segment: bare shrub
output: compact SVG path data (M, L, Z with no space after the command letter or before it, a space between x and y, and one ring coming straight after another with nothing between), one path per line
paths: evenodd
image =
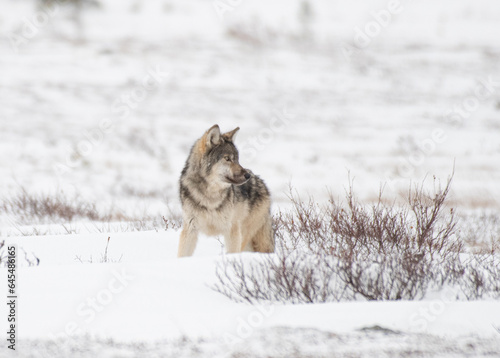
M477 254L491 254L500 252L500 216L498 212L482 212L478 213L470 213L461 216L461 226L462 236L464 241L471 252Z
M166 219L165 216L162 216L162 219L165 226L165 231L166 231L170 230L168 229L179 230L181 226L181 222L180 220L175 218L175 217L170 219Z
M459 286L461 291L465 296L467 300L472 300L481 298L485 296L496 299L500 298L500 260L497 255L493 254L477 254L473 255L466 261L461 269L462 271L459 279L455 281Z
M38 266L40 262L40 260L36 255L32 253L28 254L23 248L18 248L17 255L17 264L18 266L21 261L19 258L19 254L22 250L24 261L24 263L28 265L29 266ZM8 257L7 248L5 244L5 240L1 241L0 242L0 267L6 267L8 263Z
M277 255L266 255L257 262L245 262L243 258L224 260L218 264L216 272L218 281L213 288L236 301L245 301L251 303L262 301L297 303L307 303L337 301L345 297L341 287L332 288L336 284L335 277L336 272L332 270L322 261L322 257L299 251L292 253L283 251Z
M5 241L0 241L0 266L4 266L6 262L7 258L7 253L5 249L4 250L5 245Z
M84 200L77 195L71 197L67 197L60 193L51 194L47 193L29 193L26 189L22 188L15 196L8 198L3 198L0 204L0 211L8 215L14 215L21 223L32 223L36 219L40 221L48 220L51 221L62 219L69 222L77 218L88 219L94 221L101 221L122 220L127 218L123 214L116 212L100 213L95 204Z
M293 210L275 215L276 254L245 262L242 258L223 261L217 269L218 282L214 289L234 299L251 302L264 300L294 303L303 302L307 303L358 299L383 300L421 299L430 288L438 289L446 283L459 284L467 297L475 298L480 297L486 292L498 291L493 281L500 273L498 265L488 273L484 271L484 265L463 264L459 257L464 245L457 235L457 223L454 210L444 207L451 183L450 177L443 189L434 178L434 192L430 194L424 190L422 185L409 190L406 205L386 204L381 192L375 205L362 205L354 196L352 182L346 194L346 204L338 203L331 195L328 205L320 206L312 200L305 202L290 194Z
M50 193L31 193L21 186L17 192L8 197L0 198L0 219L5 219L9 224L10 230L7 230L6 236L38 236L53 233L63 233L72 234L79 233L83 228L88 230L86 223L79 225L83 221L89 221L91 228L98 232L165 230L180 228L182 221L181 215L175 206L171 205L168 200L164 198L166 209L161 210L167 215L151 214L147 212L127 214L118 207L112 205L104 206L87 200L78 194L68 196L62 192Z

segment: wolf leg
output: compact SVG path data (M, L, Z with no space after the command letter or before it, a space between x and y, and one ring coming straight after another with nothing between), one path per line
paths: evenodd
M242 251L249 252L253 252L255 251L251 240L243 240L242 247Z
M240 227L238 224L234 224L231 229L229 234L224 236L226 248L227 253L238 253L242 251L242 240Z
M180 236L178 251L178 257L191 256L194 252L197 243L198 237L198 232L188 221L184 226Z
M271 253L275 251L275 245L271 220L270 219L256 232L251 241L253 248L255 252L267 253Z

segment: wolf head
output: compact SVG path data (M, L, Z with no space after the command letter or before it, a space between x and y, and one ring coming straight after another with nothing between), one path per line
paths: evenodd
M251 173L239 164L239 156L238 151L234 144L235 134L239 131L239 127L229 132L222 134L218 125L214 125L204 133L204 135L196 142L192 152L193 160L197 163L192 163L199 170L201 175L207 179L219 182L222 185L242 185L250 179Z

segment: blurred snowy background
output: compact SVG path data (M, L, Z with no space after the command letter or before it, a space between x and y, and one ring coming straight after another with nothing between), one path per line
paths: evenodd
M179 210L177 180L192 143L215 122L224 130L242 127L237 140L242 164L263 177L270 187L276 206L287 205L286 193L290 183L301 196L314 195L319 201L328 191L342 197L349 175L355 178L355 191L366 201L375 199L382 183L389 198L407 189L410 181L418 182L427 175L445 180L456 166L451 202L465 210L500 209L500 5L497 0L469 1L444 0L400 1L294 1L202 0L169 1L109 0L84 1L0 0L0 166L2 234L15 235L25 232L19 227L33 223L17 214L9 203L25 195L58 195L94 205L111 220L139 220L157 218ZM60 223L60 218L32 218L39 223Z

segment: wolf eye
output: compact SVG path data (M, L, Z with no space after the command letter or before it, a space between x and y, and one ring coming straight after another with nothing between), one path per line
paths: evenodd
M228 156L226 156L224 157L226 161L231 161L231 158Z

